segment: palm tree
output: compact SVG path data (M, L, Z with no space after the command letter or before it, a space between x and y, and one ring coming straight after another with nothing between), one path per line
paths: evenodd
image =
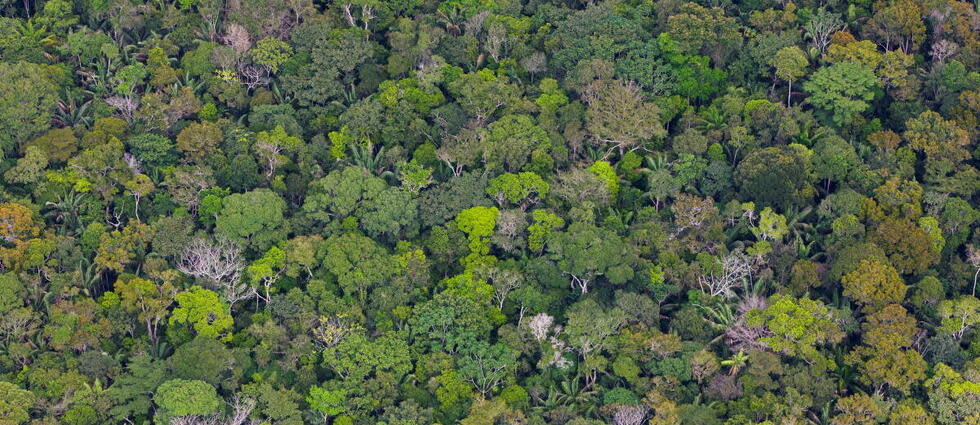
M77 97L72 95L67 89L63 96L56 105L57 109L54 112L53 124L63 127L74 127L80 125L87 127L91 121L91 115L88 110L92 100L85 101L84 103L78 104Z
M814 124L806 121L801 127L799 133L793 138L794 142L808 147L811 147L824 138L827 134L826 130L822 127L814 128Z
M383 146L378 148L376 152L374 149L374 144L355 144L350 147L350 160L351 164L362 167L366 169L373 174L386 180L397 178L390 168L384 161L385 149Z
M57 202L47 202L44 206L48 210L44 212L45 217L52 219L55 222L60 224L58 231L61 234L66 234L76 236L80 234L82 229L79 212L82 201L86 195L71 190L60 196Z
M747 364L749 357L742 349L737 352L731 358L724 360L720 362L721 365L729 367L729 375L735 375Z

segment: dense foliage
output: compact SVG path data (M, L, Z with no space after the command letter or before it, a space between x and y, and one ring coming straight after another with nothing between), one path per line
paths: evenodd
M0 0L0 425L272 425L326 424L349 425L643 425L980 425L980 213L976 208L980 186L980 5L959 0L745 0Z

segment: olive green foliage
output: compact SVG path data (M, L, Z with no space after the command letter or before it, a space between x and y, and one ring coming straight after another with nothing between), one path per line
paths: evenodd
M0 0L0 425L599 425L980 425L980 146L980 16L975 1L409 0Z

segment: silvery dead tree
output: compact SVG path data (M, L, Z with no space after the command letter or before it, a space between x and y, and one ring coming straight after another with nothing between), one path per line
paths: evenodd
M220 240L213 242L201 238L193 240L186 248L183 255L177 265L178 270L184 273L206 281L208 285L221 291L230 305L247 298L253 296L254 290L241 281L241 274L245 266L240 249L235 243L227 240Z
M507 35L506 30L501 23L497 22L491 24L487 32L485 40L485 47L494 62L498 62L504 51L505 46L507 42Z
M170 425L256 425L262 422L257 420L248 418L256 405L256 401L251 398L236 396L230 404L231 409L231 413L226 416L216 414L203 416L201 415L188 415L171 418Z
M720 272L712 272L707 274L703 274L698 277L698 282L700 287L703 292L711 296L722 296L730 298L735 296L734 289L742 286L752 271L752 261L740 251L733 251L716 260L721 268Z
M104 100L107 104L115 108L119 111L119 115L128 123L132 122L133 112L137 110L141 102L136 97L130 96L112 96Z
M247 29L240 25L232 23L226 27L226 34L222 38L222 42L242 54L248 51L252 46L251 37Z
M978 278L980 275L980 249L979 249L971 244L967 244L967 260L976 270L974 275L971 295L976 297L976 289Z
M268 85L271 81L270 70L267 66L258 64L244 64L239 65L237 74L240 82L249 90L253 90L257 87Z
M639 425L643 424L647 417L649 411L648 407L640 405L618 405L613 415L613 425Z
M931 46L930 54L936 61L938 66L943 65L948 58L959 52L959 45L951 41L943 39L936 42Z
M542 341L546 339L554 322L554 317L551 316L545 313L539 313L531 318L528 323L528 327L533 337L538 341Z

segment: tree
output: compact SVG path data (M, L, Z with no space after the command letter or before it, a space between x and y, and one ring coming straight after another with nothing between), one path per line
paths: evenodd
M380 404L391 404L393 399L397 394L397 386L412 367L408 343L403 338L393 333L386 333L373 340L360 333L352 333L346 337L337 345L324 350L324 366L334 372L340 378L326 383L322 387L330 397L340 397L340 406L328 404L330 410L324 413L333 413L343 408L348 415L357 416L365 414Z
M234 320L230 313L230 309L218 296L215 292L194 285L189 290L176 294L174 298L177 303L178 307L174 309L169 320L170 325L184 324L193 328L198 335L225 340L231 339L231 335L227 332L231 330L234 324Z
M28 185L36 183L40 181L44 175L44 171L48 166L49 162L43 151L36 146L27 146L23 157L17 160L16 165L6 171L2 176L11 183Z
M0 206L0 237L6 244L15 244L29 239L38 235L41 228L33 219L34 214L30 209L23 205L18 203L2 203Z
M913 1L903 0L878 9L864 27L865 36L874 39L885 51L897 48L908 54L915 50L919 44L924 40L926 27L922 20L923 12L919 4Z
M538 209L531 212L534 223L528 226L528 248L534 252L540 253L544 248L546 242L554 230L564 226L565 222L562 218L552 213L545 210Z
M347 390L327 390L317 386L312 386L309 391L309 395L306 397L306 401L311 408L319 413L325 422L329 418L344 414L347 410L345 403L347 394Z
M98 252L95 258L95 263L101 267L119 272L124 271L126 267L146 253L147 246L152 238L152 228L145 224L132 222L120 230L102 233L99 242Z
M0 381L0 425L18 425L26 423L30 420L30 409L32 409L36 401L35 395L31 392L20 388L12 383L4 381Z
M0 114L0 148L5 154L9 154L20 144L25 143L34 136L49 128L60 89L58 81L61 77L58 67L25 62L0 62Z
M489 238L493 235L497 218L500 212L496 207L490 207L476 206L459 212L456 217L455 222L459 230L467 234L469 241L468 246L471 252L471 257L478 258L489 254Z
M734 251L715 259L717 267L712 267L709 271L698 276L698 283L702 292L712 297L721 296L730 298L737 296L732 289L741 287L745 284L752 270L751 259L739 251Z
M0 314L5 314L16 308L23 307L24 302L24 298L27 289L14 272L0 274Z
M844 285L844 295L849 297L864 305L865 311L870 312L876 311L888 304L901 303L905 297L907 286L894 268L877 260L862 260L853 271L843 276L842 281Z
M798 46L789 46L781 49L770 59L769 64L775 68L775 75L788 83L787 96L787 106L791 106L792 86L794 82L805 75L809 63L804 52Z
M862 64L854 62L842 62L820 68L813 75L810 80L804 83L804 89L811 94L807 100L815 106L831 113L833 122L839 126L844 126L852 123L853 119L869 108L869 103L874 97L874 89L879 83L878 77L874 74L874 70Z
M891 304L870 315L862 326L863 334L863 345L858 347L846 356L849 362L857 363L863 384L874 386L877 393L886 386L906 394L910 392L911 387L924 379L927 364L918 351L912 349L913 337L917 331L915 319L909 316L904 308L897 304Z
M204 336L198 336L192 340L178 346L170 357L166 360L169 377L191 380L201 380L211 385L232 388L236 386L241 374L241 368L239 367L236 375L236 359L234 353L226 347L223 342Z
M216 219L216 232L258 251L264 251L276 241L282 238L284 230L282 227L286 205L282 198L268 189L258 189L242 194L233 194L226 197L222 200L222 208Z
M932 415L928 412L918 403L912 399L907 399L902 401L892 409L889 415L889 425L935 425L936 422Z
M70 127L53 129L27 142L24 146L25 152L31 147L35 147L45 154L45 157L52 162L57 163L62 163L66 161L77 152L79 141ZM99 128L101 123L103 126L106 120L112 120L116 118L106 118L96 122L95 127Z
M596 360L602 358L599 354L609 342L609 338L616 333L619 328L625 324L626 318L622 311L617 308L606 310L600 306L590 297L571 305L566 312L567 322L564 330L565 338L571 348L575 349L582 360L582 369L586 374L586 381L590 386L597 379ZM561 357L563 351L559 349L555 351L555 357Z
M352 216L358 218L362 228L371 236L385 236L393 239L405 235L414 235L417 229L419 203L409 192L399 187L391 187L382 179L373 175L366 169L359 167L348 167L341 170L333 171L326 176L311 182L307 196L302 209L314 218L325 222Z
M293 52L292 46L277 38L267 37L258 41L255 46L249 52L254 62L267 67L274 73L278 72L280 66L289 59Z
M161 362L153 359L148 353L131 357L125 368L126 372L119 375L105 393L114 404L108 412L109 416L121 421L133 417L146 414L152 407L152 397L157 387L166 380L166 371Z
M169 313L169 307L173 302L177 289L169 282L157 283L144 279L134 277L129 279L118 279L114 285L114 291L119 295L122 307L130 312L136 313L139 320L145 325L151 344L158 344L158 327Z
M634 272L628 248L622 239L611 230L594 226L590 223L577 222L570 225L566 231L553 233L547 243L547 250L550 256L555 259L560 270L571 277L571 287L580 290L581 294L588 293L589 285L602 275L612 284L623 284L633 277Z
M616 150L621 154L641 148L643 143L653 138L663 137L666 133L660 120L660 109L655 105L645 102L641 91L636 84L617 80L599 80L587 87L583 94L583 100L588 104L587 119L587 127L598 146L609 146L610 150Z
M477 72L462 74L448 84L449 92L455 97L462 108L480 124L484 124L492 120L493 115L504 106L517 104L522 91L519 87L510 83L505 76L498 76L488 69L483 69Z
M78 352L82 352L94 347L99 347L101 343L109 338L112 333L112 325L107 318L96 313L99 305L91 298L81 298L76 300L61 300L49 308L48 319L43 332L48 339L50 346L57 350L74 350Z
M504 344L498 343L492 345L483 341L478 341L462 349L459 367L459 371L463 379L471 383L478 392L484 397L496 390L506 376L512 373L517 365L517 359L512 350Z
M176 266L179 271L205 281L207 285L221 290L226 300L232 305L236 302L248 297L252 294L240 283L240 278L245 265L238 245L225 239L220 239L214 242L199 238L193 240L183 248L179 261Z
M490 124L480 135L480 144L482 148L482 157L486 170L493 171L501 169L511 172L515 172L525 168L528 164L528 157L533 152L546 152L550 149L551 140L547 132L535 123L534 119L527 115L520 115L508 114Z
M846 27L838 15L824 8L819 8L810 18L804 26L806 38L810 39L814 49L819 53L823 53L831 41L831 35Z
M925 153L931 161L949 161L955 164L969 158L969 153L966 148L970 142L967 131L959 127L955 121L947 120L937 113L932 111L924 111L916 117L909 119L906 123L906 131L902 134L908 142L911 149Z
M792 207L801 205L814 196L810 178L812 172L809 152L797 145L764 148L751 153L741 161L735 171L735 179L738 184L741 198L754 201L761 206L771 206L781 210L786 210Z
M601 351L605 346L607 339L617 331L625 322L625 315L617 307L606 311L592 299L588 298L571 305L566 313L567 321L564 331L571 346L577 349L583 359L594 352Z
M478 399L470 406L469 415L465 418L459 421L459 425L491 425L496 424L500 417L507 415L510 411L504 401L499 399L488 400Z
M286 263L286 253L279 247L273 246L261 257L253 262L246 268L246 272L249 278L249 282L257 296L268 303L271 299L271 289L279 278L285 267Z
M501 206L508 204L519 204L523 209L541 199L546 198L549 192L550 185L533 172L522 172L517 174L511 173L505 173L495 178L490 180L485 193L490 196Z
M931 412L935 414L938 422L943 425L953 425L967 423L974 421L980 416L980 403L976 403L980 398L980 383L974 378L967 378L943 363L935 365L932 376L924 382L928 395L928 403Z
M159 408L153 420L159 425L169 424L171 419L176 417L194 415L207 415L217 412L220 406L220 401L214 387L204 381L194 380L173 379L162 383L156 390L152 400Z
M872 233L868 236L868 240L883 248L893 266L902 274L920 274L939 261L938 253L933 249L933 239L925 230L908 220L892 218L887 218L876 227Z
M812 158L814 172L817 178L823 179L826 183L825 189L829 190L831 180L839 183L847 181L848 176L853 173L855 169L861 165L861 161L853 146L842 138L832 136L823 138L814 145L814 154Z
M177 160L174 149L175 145L174 142L167 138L153 133L147 133L126 139L126 144L140 162L151 167L159 167L173 164Z
M883 409L876 400L867 395L861 394L855 394L838 400L834 410L838 413L830 420L831 425L848 425L871 424L878 422L877 418L883 414Z
M939 315L941 319L941 330L950 334L957 340L961 340L968 330L980 325L980 300L973 296L969 295L964 295L952 300L943 300L939 305Z
M224 137L221 128L212 122L204 121L205 122L192 123L178 134L176 138L176 147L190 160L196 162L200 162L206 157L216 152L220 143Z
M667 20L667 32L674 39L686 50L706 54L719 66L724 65L729 51L740 44L742 36L735 18L725 16L724 10L716 7L709 9L695 3L688 2L680 6L679 13L671 15Z
M254 152L259 163L261 163L265 169L265 178L271 180L277 169L289 161L289 157L286 153L294 153L302 147L302 141L299 137L288 135L282 125L277 125L272 131L261 131L257 134L255 143L253 147Z
M797 299L787 295L777 294L769 298L768 307L750 310L746 315L746 323L750 326L764 327L770 335L761 337L757 340L773 351L792 356L801 358L809 363L823 363L827 360L817 349L818 344L838 343L845 335L833 319L830 310L820 302L804 298Z
M433 351L441 351L453 354L460 351L465 344L477 339L486 338L492 328L486 307L478 304L470 297L460 297L446 292L435 295L432 299L414 307L408 322L411 327L412 337L418 342L428 343Z
M339 284L347 296L356 297L363 303L367 301L369 292L373 289L387 282L395 273L393 258L386 250L368 237L355 233L346 233L325 239L323 246L325 253L323 257L323 267L335 275Z

